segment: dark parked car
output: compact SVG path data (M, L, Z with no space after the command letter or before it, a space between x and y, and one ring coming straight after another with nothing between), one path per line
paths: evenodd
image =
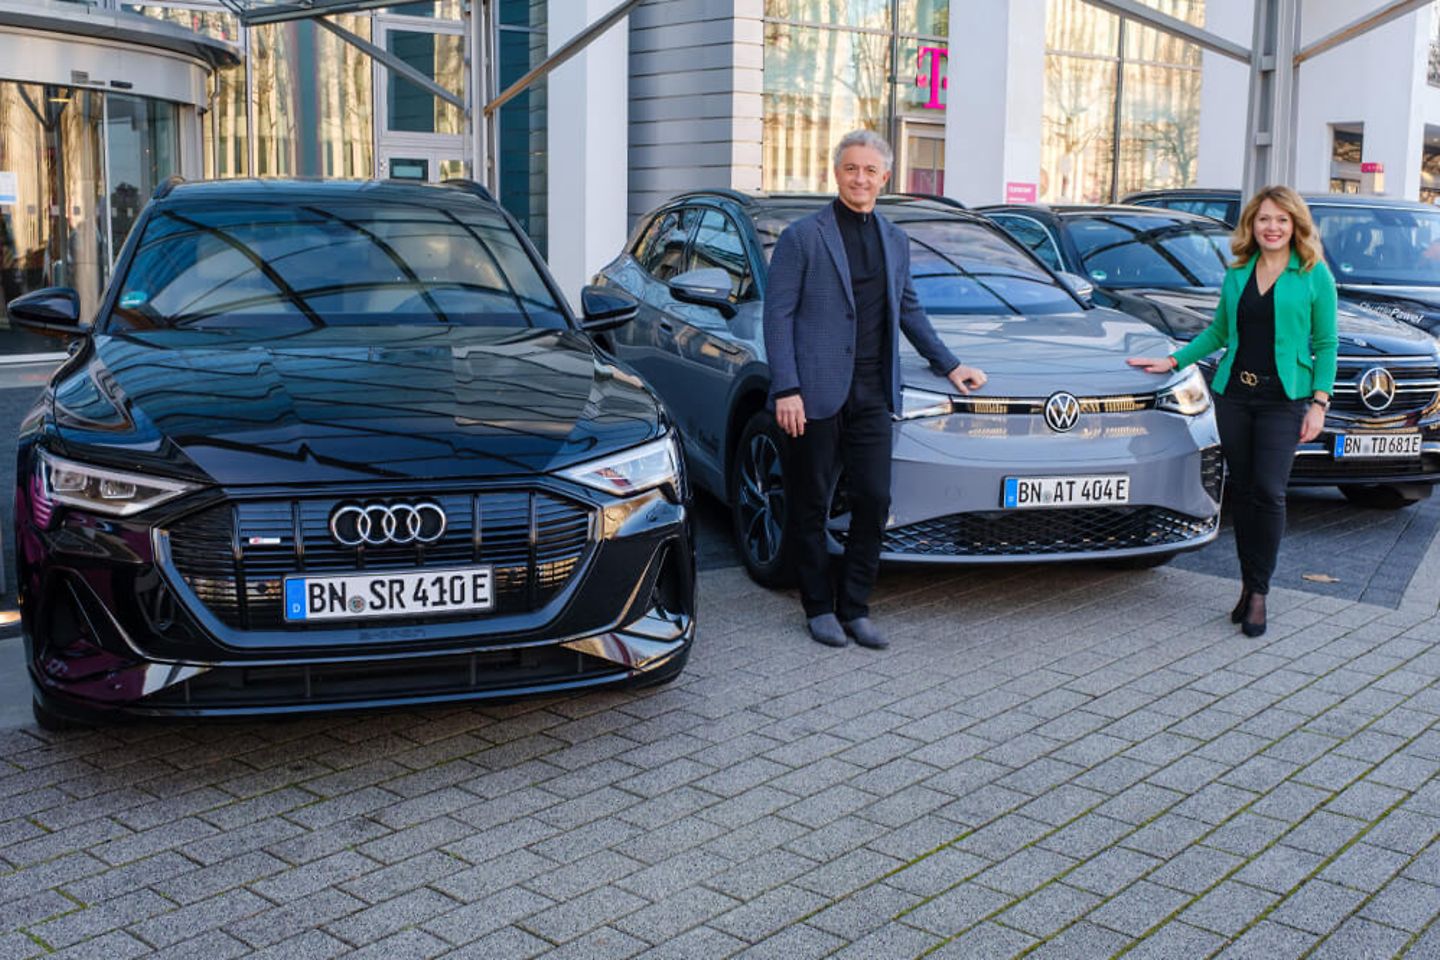
M990 377L984 390L962 398L901 339L902 406L894 425L892 506L881 550L886 559L946 563L999 563L1101 559L1151 566L1212 541L1218 529L1221 465L1208 392L1198 374L1155 379L1124 364L1127 349L1172 350L1173 341L1119 311L1087 308L1057 277L984 218L936 199L895 196L880 201L880 211L910 236L913 287L940 336L960 358L983 368ZM752 577L765 584L785 581L791 569L785 514L784 439L765 403L769 382L761 325L770 250L785 227L833 198L708 191L678 197L642 219L626 248L596 279L634 294L642 303L637 321L612 334L614 350L652 383L677 420L695 482L730 506L737 545ZM842 479L832 507L832 550L841 549L848 523Z
M10 303L12 319L78 341L26 421L19 439L16 525L20 602L38 720L45 726L114 716L246 715L440 702L670 679L684 667L695 629L693 552L687 490L673 433L659 401L632 372L595 350L587 332L632 318L636 303L621 293L587 288L577 321L516 223L478 186L232 181L175 185L156 194L131 233L93 323L81 323L74 291L50 288Z
M1382 313L1440 336L1440 209L1424 203L1379 197L1344 194L1321 194L1305 196L1319 229L1328 262L1336 278L1341 297L1350 304ZM1129 197L1126 202L1199 212L1214 217L1223 205L1225 223L1233 225L1240 215L1240 192L1234 190L1151 191Z
M1428 496L1440 476L1440 343L1420 330L1342 301L1338 319L1340 346L1333 403L1321 438L1300 448L1292 476L1293 484L1338 485L1349 498L1370 506L1402 506ZM1096 284L1096 300L1146 320L1176 339L1189 340L1211 323L1229 254L1230 229L1212 219L1179 211L1128 206L1026 206L986 207L987 214L1053 267L1081 274Z

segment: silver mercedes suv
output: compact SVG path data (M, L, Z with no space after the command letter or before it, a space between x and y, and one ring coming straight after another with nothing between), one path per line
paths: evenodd
M990 379L981 393L960 397L902 340L903 409L895 413L893 498L881 555L890 560L990 563L1101 559L1148 567L1211 541L1217 533L1223 470L1209 392L1195 370L1161 380L1125 365L1126 356L1164 354L1175 344L1148 324L1089 303L1084 280L1056 275L986 219L939 198L882 197L879 211L909 234L913 285L940 336L964 362L984 368ZM786 523L784 438L765 406L769 381L761 325L769 252L786 225L829 202L830 197L749 194L717 190L680 195L641 220L623 252L597 275L595 283L623 288L642 303L635 322L596 338L648 380L676 419L696 483L729 505L737 547L752 577L767 585L785 583L792 568L793 545ZM832 550L842 547L848 522L843 477L839 477L831 513Z

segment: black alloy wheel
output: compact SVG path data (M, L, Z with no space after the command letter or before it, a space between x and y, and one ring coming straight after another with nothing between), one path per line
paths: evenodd
M785 587L793 584L795 546L788 530L783 451L787 441L770 412L761 411L750 418L742 434L733 459L730 472L731 507L734 541L750 577L765 587Z

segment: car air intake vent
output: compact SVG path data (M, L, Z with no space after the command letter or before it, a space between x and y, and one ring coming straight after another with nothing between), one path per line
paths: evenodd
M1193 518L1154 506L1124 506L1030 511L992 511L956 514L885 530L882 550L888 553L930 557L993 557L1095 552L1185 544L1214 530L1218 518Z
M330 515L343 504L388 498L239 501L217 505L184 518L167 532L175 569L205 607L228 627L247 630L326 629L326 625L288 624L283 618L284 577L300 573L319 574L454 567L476 564L492 565L496 614L521 613L540 608L564 588L583 559L590 543L592 510L584 504L539 490L502 490L475 494L431 495L407 499L431 501L442 508L447 520L443 534L430 543L345 546L330 531ZM399 616L384 622L398 625L411 621ZM446 619L427 615L425 623Z

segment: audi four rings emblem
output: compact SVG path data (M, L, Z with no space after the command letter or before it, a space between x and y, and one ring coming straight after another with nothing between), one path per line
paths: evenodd
M1046 401L1044 407L1044 417L1048 427L1057 432L1067 432L1077 424L1080 413L1080 405L1076 397L1069 393L1061 391L1051 395Z
M1389 407L1395 398L1396 384L1393 376L1385 367L1372 367L1364 372L1359 383L1360 398L1367 408L1373 411L1382 411Z
M436 542L444 533L447 526L447 517L439 505L428 501L417 502L350 504L342 505L332 512L329 524L330 533L338 543L348 547L394 545Z

